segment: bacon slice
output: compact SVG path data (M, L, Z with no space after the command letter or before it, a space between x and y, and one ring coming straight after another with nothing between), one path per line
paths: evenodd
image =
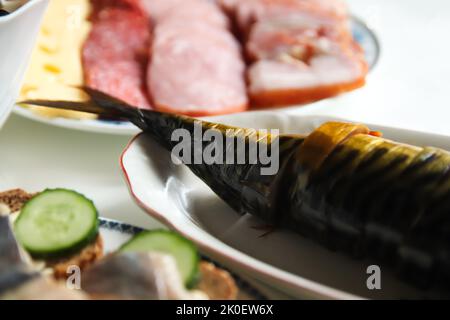
M240 2L232 0L222 0L233 13L243 35L250 64L248 72L250 98L253 106L260 107L280 106L305 103L334 96L347 91L353 90L364 85L368 67L361 48L353 39L350 31L346 6L341 0L244 0Z
M323 46L325 41L331 42L345 42L350 45L353 40L346 25L337 28L335 20L322 16L317 16L302 12L287 15L280 18L274 18L255 23L252 27L246 45L247 52L253 60L272 58L276 59L284 54L303 55L314 55L313 51L314 47Z
M284 18L280 20L273 19L269 21L255 24L252 29L247 46L248 53L255 61L249 68L250 95L252 102L255 106L279 106L305 103L330 97L364 86L368 67L361 49L353 40L350 35L342 29L337 28L320 18L315 18L294 19Z
M185 0L181 1L171 0L152 0L143 2L155 23L153 44L147 79L149 91L152 95L153 102L156 108L160 110L194 116L203 116L237 112L246 110L248 103L245 80L245 65L241 56L240 47L228 28L228 20L216 4L207 0Z
M90 34L84 46L82 57L86 85L109 94L134 106L142 108L151 108L146 91L146 67L148 63L148 53L151 37L151 31L148 18L138 7L136 1L130 0L92 0L94 9L92 14L93 26Z
M346 57L328 57L317 58L312 60L310 65L296 64L296 62L287 62L268 60L261 60L252 65L249 71L249 75L251 84L249 90L252 103L256 107L283 106L301 104L316 101L337 95L352 90L359 88L365 84L365 81L362 70L366 67L356 65Z

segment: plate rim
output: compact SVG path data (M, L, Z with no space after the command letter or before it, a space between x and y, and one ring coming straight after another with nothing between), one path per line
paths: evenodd
M85 132L109 134L112 135L125 135L129 136L139 133L139 129L130 122L122 121L120 125L106 122L101 122L97 119L84 120L80 119L75 119L60 117L51 118L42 116L28 109L17 104L15 104L13 108L13 113L29 120L48 125L57 127Z

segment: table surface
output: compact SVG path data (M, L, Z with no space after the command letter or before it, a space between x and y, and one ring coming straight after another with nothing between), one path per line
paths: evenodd
M364 122L381 124L450 135L450 126L446 123L450 116L450 81L444 76L450 74L450 43L448 35L450 28L450 0L348 0L353 13L368 23L379 37L382 53L379 63L370 75L366 87L338 98L321 102L299 109L283 111L310 114L326 114ZM38 191L46 188L65 187L78 190L94 200L102 216L149 228L160 227L159 223L150 218L131 200L120 169L119 160L121 152L131 137L88 133L49 126L12 115L0 133L1 164L0 169L0 190L19 187L31 191Z

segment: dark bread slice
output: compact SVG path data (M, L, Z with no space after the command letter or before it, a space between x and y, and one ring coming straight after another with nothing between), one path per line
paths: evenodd
M2 203L9 207L9 208L12 213L21 210L22 206L29 200L37 194L34 194L28 193L21 189L14 189L9 191L1 192L0 195L0 203Z
M206 293L211 300L233 300L237 299L238 295L238 288L232 276L226 271L217 267L213 264L208 262L202 261L199 268L201 276L201 278L196 288Z
M97 261L103 257L103 240L100 234L98 234L96 239L80 251L67 257L55 259L47 259L45 264L49 267L53 269L53 274L56 279L65 279L72 274L67 272L73 266L78 266L82 270L83 270Z

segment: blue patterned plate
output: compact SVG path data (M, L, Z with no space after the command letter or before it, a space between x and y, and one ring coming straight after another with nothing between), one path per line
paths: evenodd
M360 45L363 49L365 54L366 60L368 64L371 71L375 67L379 60L381 49L378 39L375 34L367 25L367 24L358 18L352 17L351 21L351 25L352 33L354 38Z
M144 229L120 222L104 218L100 218L100 232L103 238L105 254L113 252L119 248L134 235L144 230ZM202 255L202 259L213 263L217 266L228 271L234 278L240 290L239 298L257 300L267 300L267 298L257 289L234 273L208 258Z

